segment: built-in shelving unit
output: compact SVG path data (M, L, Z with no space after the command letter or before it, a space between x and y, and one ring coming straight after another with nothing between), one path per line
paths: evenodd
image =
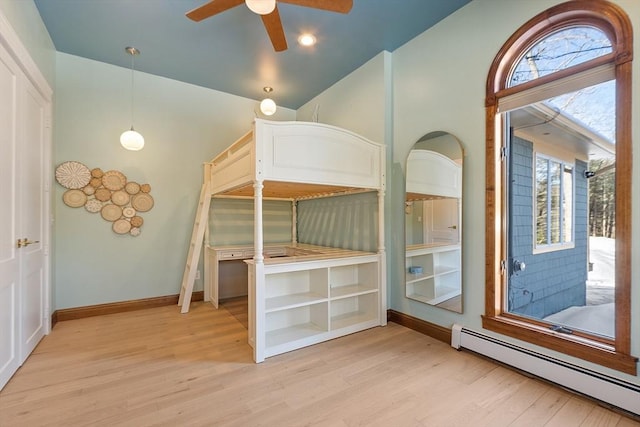
M261 307L261 301L250 297L250 302L256 304L256 318L250 326L251 342L255 346L255 331L260 329L259 325L264 323L265 337L264 357L275 355L380 324L381 306L379 287L379 256L375 254L353 257L303 261L293 263L265 264L264 269L265 278L264 307Z
M406 296L415 300L435 305L461 294L461 255L460 244L455 245L423 245L408 248L406 254ZM411 273L411 267L423 268L421 273Z

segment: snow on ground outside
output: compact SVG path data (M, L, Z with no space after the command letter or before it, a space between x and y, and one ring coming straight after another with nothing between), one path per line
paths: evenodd
M600 237L589 237L589 257L594 269L588 273L587 288L587 305L583 307L570 307L562 311L546 317L545 321L610 337L614 337L614 316L615 310L614 306L615 272L615 239Z

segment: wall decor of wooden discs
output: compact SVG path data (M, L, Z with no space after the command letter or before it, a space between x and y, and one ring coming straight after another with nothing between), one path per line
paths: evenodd
M147 212L153 208L154 200L150 193L151 185L147 183L141 184L135 181L129 181L123 172L116 170L109 170L105 172L98 167L92 169L77 161L66 161L57 166L55 172L56 181L63 187L67 189L63 195L64 204L73 208L84 207L88 213L96 213L100 212L103 219L111 223L112 232L121 235L126 234L136 237L140 235L144 221L138 212Z

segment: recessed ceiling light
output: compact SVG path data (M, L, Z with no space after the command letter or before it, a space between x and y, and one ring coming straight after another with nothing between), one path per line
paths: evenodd
M306 33L299 36L298 39L299 44L303 46L313 46L316 42L316 38L312 34Z

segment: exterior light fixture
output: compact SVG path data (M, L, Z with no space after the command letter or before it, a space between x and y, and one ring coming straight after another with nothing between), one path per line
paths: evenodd
M131 128L120 135L120 143L125 149L133 151L140 151L144 146L144 139L141 134L134 130L133 124L134 112L134 61L135 55L141 54L139 50L133 47L125 47L125 51L131 55L131 122Z
M253 12L260 15L266 15L272 13L276 6L276 0L245 0L246 6Z
M276 112L277 106L275 102L270 98L267 97L261 101L260 105L260 109L263 114L267 116L271 116ZM267 86L263 88L264 92L268 94L272 92L273 88Z

